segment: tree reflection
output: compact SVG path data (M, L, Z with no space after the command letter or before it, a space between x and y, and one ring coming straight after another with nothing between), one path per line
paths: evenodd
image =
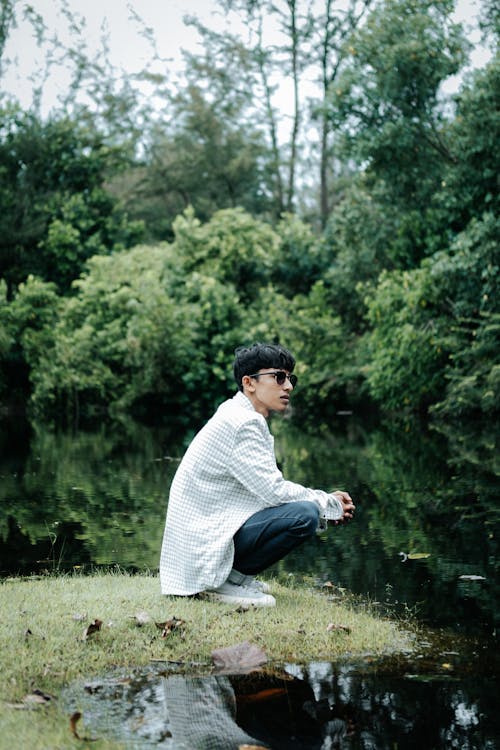
M433 623L462 627L466 624L493 633L498 623L498 549L494 532L499 514L498 496L500 487L494 457L498 431L491 427L482 432L480 426L460 434L430 431L418 424L385 424L366 432L358 422L343 430L337 429L315 437L303 434L292 426L281 424L277 444L284 470L289 478L326 489L347 487L357 503L356 521L347 527L331 528L323 540L302 548L276 566L277 570L311 574L377 600L388 600L418 607L419 615ZM476 575L485 580L466 581L462 575ZM408 553L416 553L415 559L408 559Z
M209 676L153 673L151 669L126 677L106 676L90 685L70 687L64 699L70 708L78 705L94 729L133 744L136 748L156 746L175 749L236 750L245 744L278 750L292 748L315 750L392 750L397 747L440 750L495 747L499 729L495 704L496 680L454 682L437 674L422 676L380 671L362 672L347 666L319 662L303 666L289 665L282 672L227 675L213 674Z
M158 557L169 485L177 464L177 457L169 433L138 426L132 422L127 422L114 429L104 428L97 432L55 433L35 423L28 456L14 472L8 460L4 461L0 473L0 534L4 541L0 546L0 565L3 570L29 572L41 567L61 569L86 563L113 564L134 568L157 568ZM171 444L167 451L167 436Z

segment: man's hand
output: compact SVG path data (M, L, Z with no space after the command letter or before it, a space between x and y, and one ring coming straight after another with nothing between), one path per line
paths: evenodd
M341 502L343 509L344 513L343 518L337 520L332 522L335 525L337 525L353 518L355 507L351 497L347 492L343 491L334 491L332 494Z

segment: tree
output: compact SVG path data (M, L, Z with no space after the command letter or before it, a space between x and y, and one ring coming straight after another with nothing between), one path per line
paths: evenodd
M473 73L456 97L456 114L450 126L449 140L452 145L454 156L453 162L448 165L442 184L442 189L436 197L435 202L442 213L442 221L456 232L462 231L473 218L481 219L485 212L497 213L499 205L498 176L500 172L500 156L498 146L500 131L498 112L500 99L500 60L497 55L486 67Z
M16 290L12 299L8 299L7 286L4 280L0 278L0 396L11 401L17 399L24 400L29 389L29 381L30 365L34 367L40 354L51 347L53 342L53 329L58 317L60 299L57 295L55 285L29 276Z
M444 369L450 353L442 348L443 327L448 323L438 313L440 299L439 294L426 268L418 268L408 271L382 272L378 285L367 300L368 318L371 329L367 335L368 343L365 371L370 394L383 410L399 413L407 411L424 411L442 395L444 388Z
M348 39L360 25L368 7L372 4L372 0L351 0L346 7L336 7L334 0L324 0L324 12L314 19L312 32L313 38L312 50L316 50L319 64L320 97L313 110L313 118L319 121L320 147L319 180L320 190L319 205L320 225L324 230L332 208L331 185L333 172L334 152L332 141L335 137L335 130L331 128L328 107L330 92L334 86L348 55Z
M272 263L277 251L278 238L270 227L252 218L240 209L220 211L204 226L190 212L174 221L174 243L138 247L108 256L98 255L88 261L88 271L74 284L75 296L63 299L56 323L51 326L52 344L31 355L32 405L36 412L48 415L67 414L71 417L111 411L116 412L177 414L187 422L205 417L213 409L232 378L229 369L234 348L241 342L247 319L266 318L268 313L260 306L259 288L270 278Z
M100 132L63 117L52 116L45 123L32 113L23 113L15 106L3 110L4 119L0 128L0 171L2 175L0 190L0 274L12 289L30 274L55 282L62 291L68 291L71 281L79 276L87 259L96 253L105 253L136 243L142 231L142 225L128 222L126 215L104 187L108 175L122 167L124 158L122 150L109 146Z
M365 171L389 211L396 211L400 215L399 246L394 247L394 260L404 267L416 265L424 255L436 249L427 247L429 223L434 228L432 213L426 214L434 194L439 190L445 169L457 159L446 131L448 126L439 86L449 76L457 72L465 59L467 46L460 27L451 22L452 3L426 0L387 0L372 11L366 22L349 40L350 62L330 91L330 115L332 126L342 133L345 154L355 158Z
M435 406L435 412L444 415L491 413L499 408L500 368L498 358L499 313L498 264L498 219L489 213L480 221L474 220L463 233L458 235L451 248L423 261L419 267L410 271L383 272L377 287L367 300L369 321L372 329L368 335L369 357L366 366L368 385L375 400L388 410L420 410Z
M379 275L384 269L391 270L394 266L391 256L391 249L398 232L397 218L377 199L377 193L369 190L364 179L360 177L345 189L342 200L333 209L321 239L323 254L330 260L322 278L329 293L331 303L342 318L347 334L361 335L367 328L365 298L368 290L377 285Z
M53 343L30 360L33 388L32 405L35 412L51 416L66 415L71 419L121 404L125 408L150 393L155 393L159 403L166 392L171 393L181 375L185 358L181 354L189 345L189 309L181 309L167 291L175 282L175 265L168 247L147 248L139 247L110 256L96 256L89 261L88 271L76 284L76 295L64 299L57 322L53 327ZM170 271L169 283L165 283L165 274ZM163 379L161 371L170 373Z
M486 42L490 37L491 39L492 45L498 47L498 42L500 38L500 8L496 0L483 0L482 5L482 13L480 19L480 27L482 30Z
M329 265L330 257L325 250L325 246L317 236L309 224L301 220L294 214L284 214L276 227L276 231L280 239L279 251L275 261L272 276L275 287L289 298L293 298L296 294L307 294L315 282L322 278Z
M498 412L500 405L500 304L498 241L500 222L497 215L485 212L481 220L473 219L464 232L458 235L450 254L437 254L433 263L432 272L449 307L449 321L442 345L450 351L450 361L445 371L446 387L442 397L432 410L434 414L448 418L491 415Z
M265 172L266 147L258 130L246 122L241 109L243 105L226 94L225 86L208 94L198 85L191 84L173 98L168 120L156 125L145 154L142 176L136 189L142 203L154 202L156 215L151 233L154 237L172 235L172 221L189 206L193 206L201 220L206 221L219 209L241 206L256 215L268 213L272 205Z
M1 64L4 50L10 29L15 20L14 4L14 0L1 0L0 3L0 78L2 71L2 66Z
M304 46L310 35L311 14L308 5L304 10L300 0L280 0L274 3L266 0L221 0L223 7L241 14L247 27L251 32L253 41L249 58L250 69L255 68L259 85L254 94L257 110L263 111L258 105L260 91L264 105L263 113L273 153L273 165L275 173L275 183L281 212L294 210L296 201L296 186L298 166L298 146L304 114L301 98L301 79L307 64L307 52ZM276 73L291 82L292 92L292 102L289 133L286 149L278 145L278 129L276 111L272 99L276 86L273 82ZM283 43L267 45L265 31L266 19L277 27Z

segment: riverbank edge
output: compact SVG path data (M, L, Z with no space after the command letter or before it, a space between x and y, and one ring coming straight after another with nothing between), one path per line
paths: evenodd
M22 746L64 748L79 744L72 732L68 717L58 705L59 692L76 680L91 679L117 668L130 669L158 661L177 662L181 672L209 673L213 669L212 650L248 641L267 655L268 664L301 663L317 660L329 661L370 658L411 652L415 637L406 625L374 614L369 604L357 602L331 584L318 589L290 579L285 582L269 581L277 601L276 608L248 609L215 603L200 599L161 596L157 575L108 572L89 575L72 574L55 576L5 579L0 583L0 638L3 645L0 656L1 686L0 750L11 748L22 739ZM92 748L120 748L119 744L107 741L92 743Z

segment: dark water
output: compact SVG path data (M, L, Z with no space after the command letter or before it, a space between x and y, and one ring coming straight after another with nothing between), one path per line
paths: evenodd
M286 420L273 425L278 458L286 477L312 487L349 489L357 504L356 520L347 527L333 528L275 566L273 574L303 578L317 585L331 583L333 595L342 596L342 588L370 599L385 611L415 615L423 624L452 634L432 663L424 661L395 666L309 665L299 674L288 668L295 680L303 728L293 733L283 707L271 709L266 701L255 700L251 707L237 698L239 687L231 683L238 727L272 747L351 748L500 748L498 718L492 707L498 691L496 660L499 615L498 536L500 474L495 425L468 424L453 429L429 429L417 424L368 426L362 418L339 417L335 424L319 425L308 435ZM3 576L118 565L133 570L157 569L169 484L189 437L180 438L174 429L147 429L128 422L91 432L63 433L11 419L0 428L0 571ZM138 710L147 695L164 693L137 677ZM265 712L274 714L278 725L271 743ZM184 747L153 733L156 746ZM453 634L466 638L467 646L453 647ZM441 667L451 662L451 673ZM225 747L215 743L198 747ZM302 736L308 724L311 734Z
M99 680L73 685L63 696L68 713L78 708L86 718L86 725L101 737L112 736L135 748L147 748L236 750L247 745L284 750L291 748L326 750L333 748L356 750L393 750L399 748L424 750L473 749L490 750L497 747L500 725L497 707L498 680L485 676L480 682L475 678L422 674L410 669L397 673L384 671L383 663L371 668L316 662L306 666L288 665L272 674L216 675L203 676L176 674L164 667L120 675L110 674Z

